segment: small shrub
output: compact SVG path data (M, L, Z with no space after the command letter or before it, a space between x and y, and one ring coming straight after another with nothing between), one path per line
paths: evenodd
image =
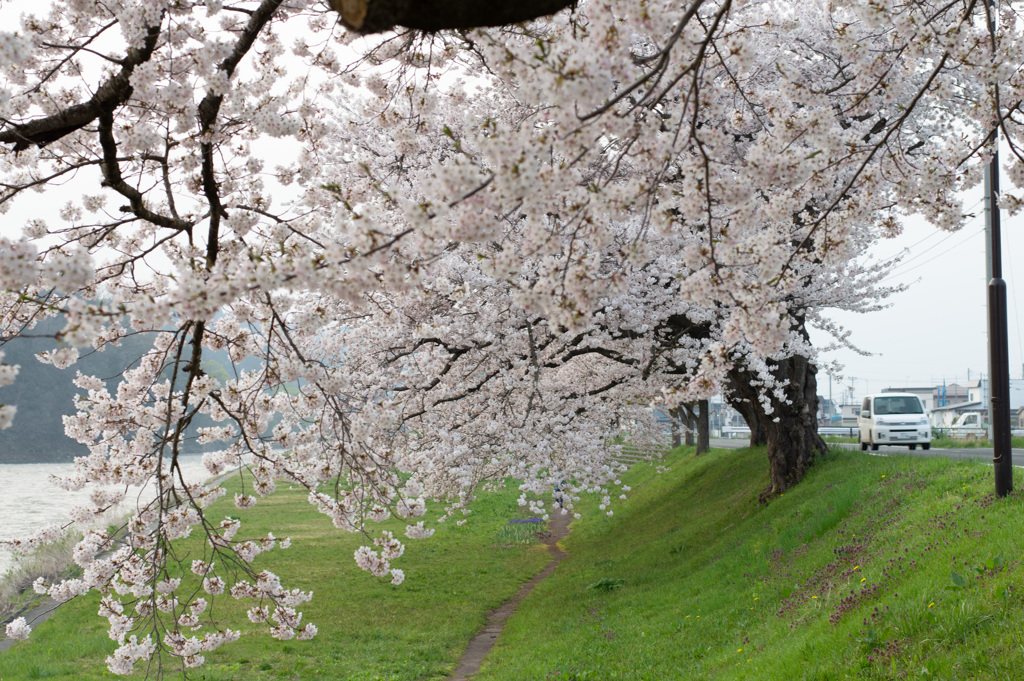
M25 554L15 554L12 566L8 570L0 579L0 622L5 622L15 617L30 606L38 598L31 588L34 581L41 577L50 582L70 576L75 568L72 557L72 552L80 536L75 534L69 534L59 540L39 546L35 551Z
M605 577L594 583L591 584L586 588L606 592L621 588L625 583L625 579L614 579Z
M524 545L530 545L537 541L539 531L543 528L543 524L524 523L520 524L507 524L500 528L495 537L495 544L504 548L520 547Z

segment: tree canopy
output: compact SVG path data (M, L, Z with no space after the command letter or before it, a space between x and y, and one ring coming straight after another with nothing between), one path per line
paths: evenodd
M0 240L0 343L60 314L59 348L40 357L59 368L73 367L80 353L144 333L153 344L124 368L117 387L84 373L74 380L82 395L63 429L88 449L65 486L98 486L95 512L123 498L126 486L156 480L162 492L130 521L120 549L106 532L90 531L75 553L83 576L37 589L61 601L98 588L118 647L108 660L112 672L125 673L154 655L171 655L190 668L238 633L199 629L207 598L222 596L231 567L249 575L228 592L256 602L250 614L280 639L315 635L296 608L309 598L251 563L277 539L247 536L237 521L212 519L203 511L225 488L186 480L176 462L197 421L201 442L222 447L203 456L211 474L252 466L251 492L234 499L243 509L285 480L308 487L310 500L341 529L366 532L390 514L407 518L410 539L430 536L420 517L431 502L458 518L476 486L510 476L523 480L523 502L544 513L543 495L559 485L567 507L585 491L602 495L608 513L618 492L608 430L617 419L648 419L650 402L685 403L723 390L755 415L767 433L771 476L766 499L799 480L820 444L813 426L815 351L806 338L809 324L847 341L828 309L868 311L884 303L886 266L863 255L875 241L898 232L900 213L917 212L947 230L964 221L958 192L977 183L996 128L1011 141L1010 180L1022 179L1015 134L1021 113L1021 38L1012 4L993 27L981 3L649 1L483 3L419 3L394 0L331 0L332 9L304 0L100 3L84 0L23 15L17 29L0 31L0 205L6 224ZM209 535L209 554L185 567L204 579L205 594L184 592L166 572L171 542L195 530ZM355 554L358 565L400 584L402 543L385 531ZM225 380L203 369L216 350L236 364ZM0 405L0 427L18 418L15 404ZM0 385L17 381L14 366L1 366ZM43 542L58 530L48 528L18 546ZM21 621L8 634L28 635Z

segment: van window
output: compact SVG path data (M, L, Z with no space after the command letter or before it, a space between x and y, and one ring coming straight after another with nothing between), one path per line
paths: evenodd
M867 411L870 413L871 409L870 402L870 397L866 397L863 401L862 406L862 411Z
M923 409L918 398L914 396L894 396L892 397L878 397L874 398L875 408L876 415L902 414L923 414Z

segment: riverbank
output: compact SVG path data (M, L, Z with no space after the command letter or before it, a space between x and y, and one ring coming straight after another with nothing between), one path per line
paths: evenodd
M27 463L23 464L0 464L0 516L3 520L0 538L13 539L26 537L51 524L68 522L73 506L89 504L91 489L74 491L64 490L52 482L52 478L72 475L75 465L71 463ZM182 456L181 465L183 472L190 481L201 482L209 479L209 473L203 465L201 453ZM135 501L145 502L153 497L148 491L130 488L122 505L111 512L111 519L126 515ZM0 547L0 575L6 573L13 565L10 552Z
M1024 501L1018 493L1002 501L991 497L991 469L979 463L837 451L815 465L805 481L766 507L755 502L766 481L764 450L715 451L698 458L683 448L664 461L638 465L622 478L632 490L609 517L589 499L564 546L569 556L519 606L474 680L487 681L622 679L928 678L1014 678L1021 662L1015 648L1024 616ZM302 609L321 630L314 642L272 640L262 627L237 623L233 603L218 604L221 622L243 629L243 640L211 655L203 673L208 680L312 678L401 681L446 678L489 609L506 600L549 558L543 547L508 542L508 521L518 513L516 489L478 495L470 522L461 527L445 523L432 539L410 543L401 561L407 580L400 587L374 580L354 566L351 557L359 537L339 533L306 504L301 493L285 489L251 510L250 530L292 535L293 548L261 555L257 567L274 570L287 586L315 590L315 600ZM112 649L93 599L70 605L0 657L0 678L105 679L103 659Z

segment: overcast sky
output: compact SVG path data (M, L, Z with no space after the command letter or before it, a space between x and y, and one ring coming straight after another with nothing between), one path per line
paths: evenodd
M829 353L824 358L845 364L844 377L832 379L832 398L842 404L843 391L853 387L855 398L890 387L927 386L964 381L987 375L987 291L985 253L984 211L980 191L964 206L977 215L958 233L941 232L920 218L905 218L903 235L880 244L876 253L883 256L909 250L902 263L894 270L890 282L909 284L909 289L891 298L888 309L864 315L841 313L832 315L852 332L851 342L874 355L865 357L846 350ZM1008 341L1011 379L1022 379L1024 357L1021 335L1024 293L1024 215L1008 219L1004 211L1002 222L1003 275L1008 287ZM824 371L819 374L819 395L829 396L829 376ZM811 337L821 342L822 335Z

